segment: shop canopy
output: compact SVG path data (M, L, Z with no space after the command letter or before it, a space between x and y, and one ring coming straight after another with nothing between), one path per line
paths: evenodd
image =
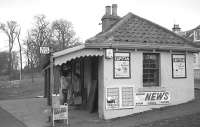
M54 63L54 65L60 65L67 62L68 61L70 61L74 59L83 57L92 56L103 56L103 50L99 49L100 48L96 49L86 48L84 44L78 46L71 48L70 48L60 51L53 53Z

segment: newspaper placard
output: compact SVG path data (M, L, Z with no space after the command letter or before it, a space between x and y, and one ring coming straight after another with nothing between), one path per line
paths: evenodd
M172 75L173 78L182 78L186 77L186 66L185 55L183 54L173 54L172 57L172 67L173 65L172 70L173 70Z
M53 117L52 119L53 123L53 127L54 125L54 121L57 120L67 120L67 125L68 123L68 105L66 104L64 105L59 105L53 106L52 112L53 111L52 113Z
M135 101L135 105L138 106L153 105L166 105L170 103L170 96L169 92L165 91L144 91L136 93L134 100Z
M114 55L114 78L130 78L130 53L124 52L115 52Z
M123 87L121 88L122 98L122 107L133 107L134 103L134 102L133 87Z
M106 93L106 109L119 109L120 104L119 99L119 95L120 97L119 92L119 88L114 88L116 87L112 88L107 88Z

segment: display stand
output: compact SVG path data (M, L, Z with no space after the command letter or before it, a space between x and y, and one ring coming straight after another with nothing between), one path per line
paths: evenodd
M53 127L55 126L55 120L64 120L64 124L68 126L69 125L68 116L68 104L66 103L63 105L56 105L52 107L52 121Z

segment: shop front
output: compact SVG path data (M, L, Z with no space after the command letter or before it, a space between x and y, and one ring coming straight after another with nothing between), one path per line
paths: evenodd
M185 103L194 99L194 85L193 62L193 53L200 51L194 44L170 31L150 21L130 13L121 18L117 15L115 3L112 7L113 14L110 13L111 6L106 6L106 13L102 19L102 32L87 40L84 44L57 52L53 53L51 60L50 70L53 70L50 77L51 80L50 91L52 90L52 105L56 104L61 104L57 96L62 91L61 78L63 76L69 80L70 88L70 95L63 101L73 105L78 105L92 112L97 112L100 118L105 119L111 119L158 108Z

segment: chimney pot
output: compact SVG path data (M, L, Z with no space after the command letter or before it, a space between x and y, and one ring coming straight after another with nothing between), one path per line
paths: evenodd
M180 29L179 24L174 24L174 27L172 29L173 32L177 33L181 31L181 27Z
M107 16L111 15L111 6L106 6L106 11L105 15Z
M112 14L113 16L117 16L117 4L112 4Z

